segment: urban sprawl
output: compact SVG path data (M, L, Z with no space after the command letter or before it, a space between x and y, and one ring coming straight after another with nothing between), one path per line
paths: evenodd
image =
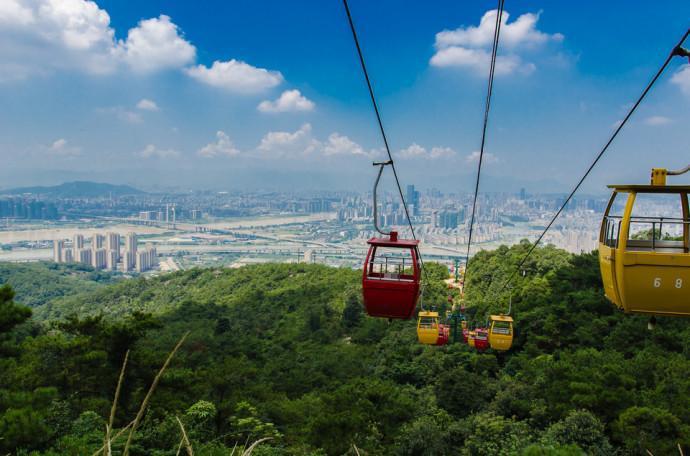
M0 261L26 261L49 260L89 264L95 268L130 273L163 270L175 270L206 265L235 267L261 261L309 261L341 266L358 267L366 247L366 240L375 235L371 193L323 192L306 193L197 191L181 193L143 193L137 194L88 196L68 195L53 196L48 193L10 194L0 197ZM477 203L474 237L478 249L490 249L535 238L564 200L561 194L530 194L523 190L516 193L480 193ZM458 259L464 260L472 201L470 194L446 193L433 189L421 192L410 184L404 190L407 205L425 256L450 265ZM608 200L606 196L576 197L568 206L544 241L575 253L596 249L600 219ZM405 211L397 194L381 192L377 214L380 227L399 229L402 237L407 233Z

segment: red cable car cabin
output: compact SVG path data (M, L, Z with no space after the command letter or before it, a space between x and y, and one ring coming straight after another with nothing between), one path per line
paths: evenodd
M440 346L445 345L448 343L450 334L450 326L441 324L440 326L439 324L439 336L437 341L435 345Z
M418 240L399 240L396 232L390 232L390 239L380 238L372 238L368 240L369 249L364 266L362 283L364 305L369 316L393 319L409 319L413 316L420 293L420 284L421 268L419 262Z
M489 340L489 333L488 329L484 328L476 328L475 348L479 351L483 351L488 349L490 345Z

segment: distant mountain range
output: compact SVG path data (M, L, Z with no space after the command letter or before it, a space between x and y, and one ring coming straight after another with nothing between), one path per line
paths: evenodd
M24 187L4 190L0 190L0 194L8 195L29 194L68 198L81 197L117 196L142 194L146 192L126 185L117 185L84 181L73 181L54 186L44 186Z

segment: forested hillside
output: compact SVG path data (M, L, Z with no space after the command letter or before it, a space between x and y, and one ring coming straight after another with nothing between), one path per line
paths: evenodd
M690 325L683 319L661 319L653 332L646 330L646 318L620 314L603 297L595 254L573 256L549 246L536 251L512 288L513 312L519 330L515 348L507 353L478 353L461 343L437 348L417 344L414 323L371 319L362 312L360 272L315 265L262 265L233 269L195 270L89 287L82 293L58 293L54 299L12 301L9 286L0 293L0 454L89 455L101 448L123 358L131 349L114 422L114 435L133 420L156 374L179 338L190 332L160 380L132 443L131 455L176 455L182 438L180 419L196 455L230 455L233 448L270 436L254 450L254 455L337 455L358 453L372 455L549 455L678 454L678 444L690 451ZM468 279L468 314L481 325L490 311L506 310L509 291L500 287L529 245L522 244L474 256ZM443 266L428 265L432 281L424 301L443 311L447 305ZM0 281L16 285L14 273L3 270ZM125 436L113 444L114 455L122 452ZM40 318L32 317L23 304L30 304Z
M46 304L51 303L57 298L76 295L92 291L105 284L112 283L117 280L115 275L95 270L87 265L75 263L66 263L62 264L37 262L33 263L6 263L0 262L0 285L7 284L13 288L17 296L17 300L23 304L33 308L39 308Z

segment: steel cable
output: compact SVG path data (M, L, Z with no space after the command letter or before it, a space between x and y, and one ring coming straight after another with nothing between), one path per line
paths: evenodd
M516 268L499 290L497 294L501 293L511 282L541 241L545 235L568 204L577 191L599 161L640 104L665 70L674 56L685 56L683 51L688 52L681 47L690 34L690 29L688 29L666 59L660 68L645 88L642 93L615 130L576 185L543 231L524 256Z
M467 277L474 224L481 172L485 147L491 101L497 56L498 45L499 41L502 17L505 0L498 0L496 19L491 57L487 90L481 142L474 193L467 245L467 251L465 263L465 277Z
M386 133L383 125L382 120L365 61L356 30L354 24L347 0L343 0L343 4L345 9L348 21L355 45L360 63L366 82L371 101L380 131L393 173L408 223L413 240L417 239L402 189L395 166ZM427 283L429 282L428 276L421 253L419 252L420 265ZM424 288L422 285L422 296ZM375 221L376 225L379 222ZM424 307L422 302L422 309Z

